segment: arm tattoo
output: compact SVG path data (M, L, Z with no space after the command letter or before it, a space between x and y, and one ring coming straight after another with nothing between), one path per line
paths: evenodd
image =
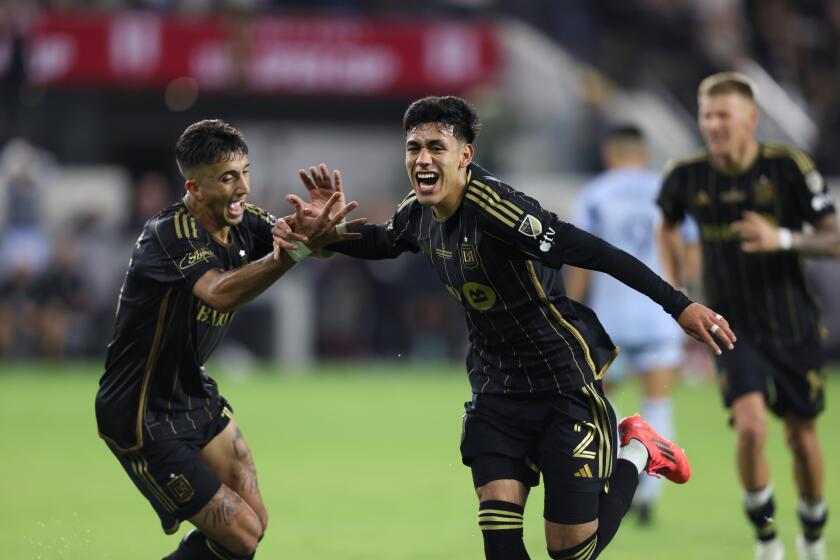
M241 460L245 460L249 454L249 450L247 444L244 439L244 437L239 428L237 427L235 431L234 439L232 444L233 448L233 452L237 459Z
M840 257L840 233L833 231L831 232L815 232L810 234L799 232L793 232L793 249L803 254L813 256L819 256Z

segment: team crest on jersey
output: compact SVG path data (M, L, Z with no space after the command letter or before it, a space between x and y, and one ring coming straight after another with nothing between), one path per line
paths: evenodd
M462 290L467 301L471 307L479 311L486 311L492 308L495 304L497 297L494 291L490 287L480 283L474 282L468 282L463 285Z
M753 184L753 196L756 204L764 206L772 204L776 198L776 186L764 175L762 175L757 182Z
M710 195L704 190L700 190L694 198L693 203L696 206L707 206L711 205L712 201Z
M194 491L189 482L183 474L175 475L171 473L170 479L167 483L168 488L177 500L181 503L187 503L194 495Z
M812 193L816 195L821 193L824 189L824 181L821 175L818 171L814 170L805 175L805 182L808 188Z
M181 260L178 265L181 270L184 270L202 261L209 261L214 255L208 248L204 247L185 255Z
M478 267L478 257L476 249L474 245L470 243L462 243L460 246L460 256L463 267L467 269L474 269Z
M519 232L529 237L536 238L541 234L543 230L541 222L535 217L529 214L526 214L518 229Z

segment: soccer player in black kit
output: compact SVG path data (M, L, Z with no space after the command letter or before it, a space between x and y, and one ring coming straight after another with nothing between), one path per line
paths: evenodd
M356 235L338 233L335 227L356 204L338 205L338 194L326 206L332 207L315 219L298 212L294 220L298 235L292 235L287 223L246 202L250 187L248 149L240 132L220 120L205 120L187 127L176 144L176 161L186 181L185 197L148 221L136 242L119 299L114 337L108 348L105 369L96 398L96 417L100 434L142 494L157 512L165 533L173 534L186 519L198 528L186 536L168 560L251 559L267 525L268 515L259 491L253 458L228 405L203 365L227 331L236 309L268 288L296 262L290 255L301 248L293 241L307 241L311 248ZM274 243L292 252L272 256L272 226L277 233Z
M825 184L810 158L798 149L779 144L759 143L755 137L758 114L752 85L745 76L735 73L722 73L705 78L698 89L699 125L708 149L694 156L671 164L658 199L665 218L665 239L678 236L678 224L689 212L700 226L703 256L703 285L710 305L724 313L741 338L736 349L716 358L720 388L737 436L736 463L744 494L744 507L757 535L756 560L780 560L785 553L774 524L774 504L769 465L764 454L767 408L783 420L787 442L793 454L794 475L799 496L798 511L803 531L796 540L799 560L824 560L827 556L822 532L828 516L823 495L823 464L815 421L823 408L825 375L820 340L822 329L816 304L806 285L799 252L827 252L827 241L839 235L834 206ZM755 239L755 231L768 218L778 225L776 244L777 253L747 253L766 244ZM818 234L809 236L800 232L807 221ZM665 250L666 258L677 260L675 251Z
M683 450L658 436L638 415L624 420L619 428L622 446L616 457L616 419L601 389L601 379L617 351L591 310L566 298L559 270L564 263L605 271L658 301L688 333L720 351L710 335L711 327L728 348L735 338L724 319L675 290L632 256L566 223L473 163L473 141L479 126L477 113L458 97L430 97L413 102L404 116L406 166L413 188L386 225L356 227L362 239L328 246L333 251L368 259L394 258L404 252L423 252L450 293L463 305L471 337L467 365L473 396L465 410L461 448L463 462L470 467L479 501L478 523L483 535L485 555L488 560L519 560L529 558L523 542L523 511L528 492L544 476L546 538L551 558L589 560L597 557L614 535L631 502L641 470L684 483L691 473ZM326 198L341 188L338 173L331 178L325 166L300 173L312 197L310 211L316 214Z

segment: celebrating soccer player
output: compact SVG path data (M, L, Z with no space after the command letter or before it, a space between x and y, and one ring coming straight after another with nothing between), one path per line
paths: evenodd
M668 172L658 200L665 216L665 241L677 234L676 226L689 213L698 223L701 230L704 288L712 306L725 314L742 339L735 350L717 357L719 384L737 434L736 460L748 517L756 530L758 560L777 560L783 558L784 549L776 533L773 492L768 464L764 454L767 407L784 421L787 442L793 454L795 480L799 495L798 511L802 529L796 544L801 560L822 560L827 557L822 532L827 516L823 492L823 464L816 428L816 418L823 409L825 376L820 345L820 323L817 307L807 288L799 255L792 249L791 231L799 231L807 221L825 238L839 235L834 207L823 180L807 155L786 145L758 143L755 134L758 116L753 87L744 75L723 72L706 78L698 87L699 125L708 149L694 157L676 162ZM741 244L753 249L750 239L742 240L738 233L753 228L756 213L769 217L787 233L777 244L786 251L761 254L747 254Z
M149 220L137 240L120 294L115 329L96 400L96 415L99 432L136 486L156 511L166 534L175 533L181 521L188 520L198 528L184 538L169 560L251 559L267 525L268 515L259 491L253 458L228 405L203 365L227 331L236 309L264 291L294 265L302 240L315 249L331 241L356 238L357 234L338 234L335 227L355 206L355 202L345 205L337 194L325 202L324 212L318 219L299 213L294 220L297 233L293 234L285 222L246 202L250 189L248 148L240 132L220 120L205 120L187 127L176 144L176 161L186 181L184 198ZM277 259L272 256L272 241L289 252ZM126 541L126 551L115 556L129 557L130 541Z
M466 362L473 395L464 415L461 449L463 462L470 467L479 502L478 523L483 535L485 555L488 560L519 560L529 558L523 543L523 511L528 492L544 476L547 545L552 559L594 560L611 540L631 502L641 470L682 483L689 479L690 467L682 449L658 435L638 416L626 419L617 427L614 413L604 397L601 380L617 351L591 310L566 298L558 269L565 263L606 272L656 300L689 334L721 352L712 335L731 348L735 338L725 319L677 291L635 258L600 239L559 220L536 201L511 188L473 162L473 143L479 128L478 116L464 100L456 97L426 97L411 104L404 116L406 170L413 188L387 224L354 228L363 238L328 246L337 252L368 259L394 258L404 252L423 253L449 292L465 309L471 344ZM297 211L318 214L326 199L341 190L340 177L323 167L300 172L311 196L311 205ZM621 437L616 457L616 427Z

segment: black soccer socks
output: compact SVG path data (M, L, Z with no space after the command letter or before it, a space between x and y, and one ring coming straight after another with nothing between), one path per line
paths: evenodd
M776 537L776 531L774 515L775 511L775 506L772 493L767 500L762 504L754 508L745 510L748 518L755 528L757 539L761 541L770 541Z
M162 560L250 560L254 559L254 554L246 556L235 555L214 541L208 538L198 530L193 530L184 536L176 550Z
M596 534L597 538L589 560L596 558L610 542L617 532L622 519L630 508L639 480L639 473L635 465L629 461L621 459L616 461L614 470L609 480L609 485L606 491L599 496L599 526Z
M485 555L486 560L530 560L523 541L523 506L508 502L500 501L484 501L479 504L478 523L483 535Z
M553 560L591 560L595 558L598 541L598 533L594 533L590 538L575 546L564 550L556 551L549 550L548 553Z
M619 459L616 463L613 473L609 480L609 486L599 497L598 529L592 536L575 546L564 550L555 551L549 550L548 555L555 560L593 560L597 558L616 534L622 519L629 509L638 484L639 474L637 467L631 461L624 459Z
M827 521L827 510L825 502L822 498L814 499L809 499L800 497L798 503L798 514L804 538L809 541L818 541L822 536L823 529Z

